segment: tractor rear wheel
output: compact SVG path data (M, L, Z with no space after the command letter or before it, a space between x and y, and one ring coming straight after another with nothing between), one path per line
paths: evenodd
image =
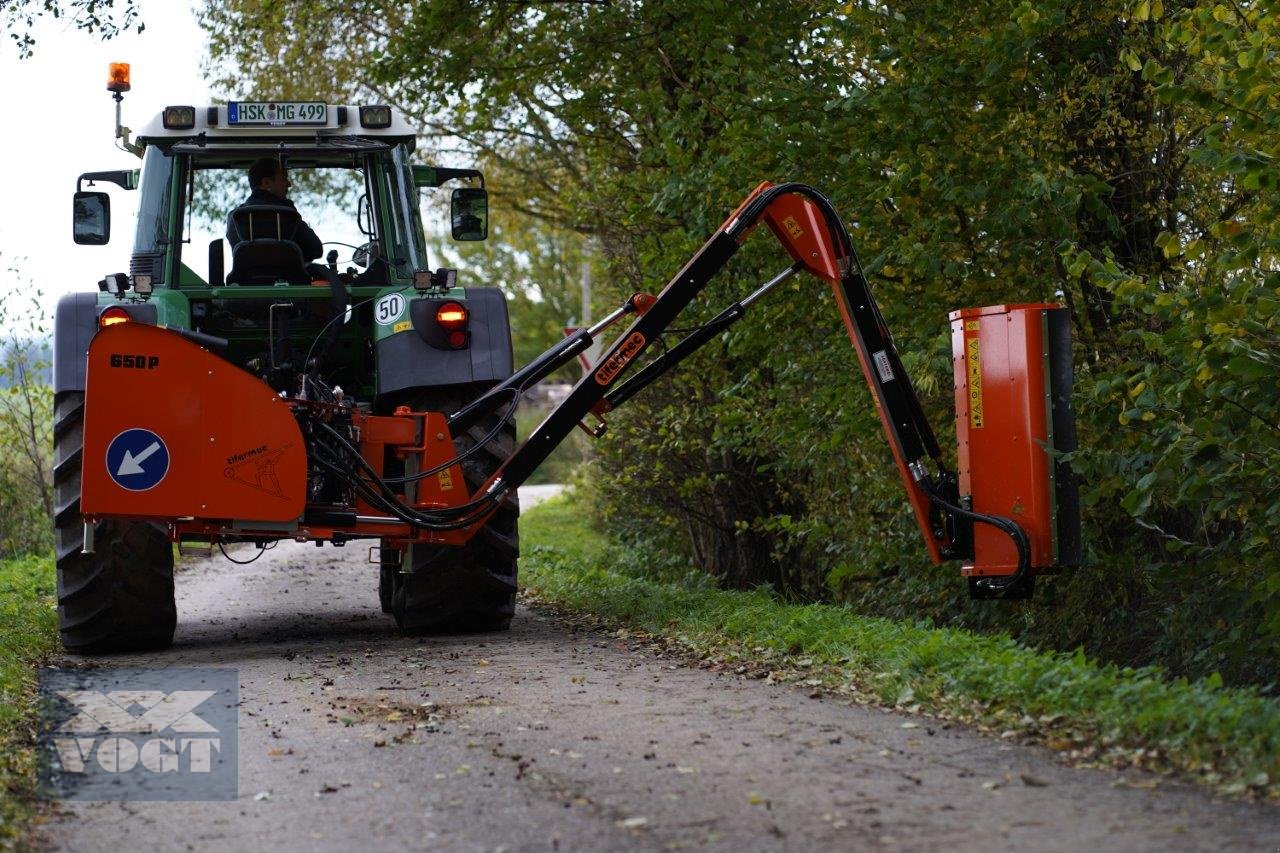
M66 391L56 394L54 429L55 453L54 477L56 502L55 541L59 627L64 647L69 651L86 654L162 649L171 645L176 624L172 549L168 537L158 527L144 522L104 521L95 527L95 554L82 554L83 528L80 506L84 395L78 391Z
M404 550L403 571L383 569L382 590L390 590L393 615L402 633L416 634L508 630L514 612L517 582L519 500L513 490L490 521L464 547L413 545ZM454 438L458 453L484 445L461 464L468 489L473 495L515 448L515 419L494 433L505 407ZM472 398L448 391L417 394L409 404L416 411L455 411Z

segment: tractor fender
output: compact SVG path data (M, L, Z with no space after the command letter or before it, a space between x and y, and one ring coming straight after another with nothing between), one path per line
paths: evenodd
M95 292L65 294L59 300L55 313L53 373L55 394L67 391L81 391L85 390L86 360L90 341L98 329L98 317L108 305L99 304L99 294ZM154 325L158 322L156 304L121 301L115 303L125 308L134 320Z
M470 313L470 345L465 349L453 351L438 349L429 345L414 327L376 341L378 393L384 395L415 388L432 388L479 383L494 383L507 378L513 371L513 352L505 297L499 288L466 288L464 302Z

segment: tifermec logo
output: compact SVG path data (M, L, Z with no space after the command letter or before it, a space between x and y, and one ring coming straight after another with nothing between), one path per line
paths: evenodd
M48 669L40 677L44 716L41 732L43 791L52 798L94 800L230 800L238 796L236 747L238 682L236 671L228 669Z
M596 372L595 377L597 384L604 386L608 385L643 348L646 342L644 335L637 331L627 338Z

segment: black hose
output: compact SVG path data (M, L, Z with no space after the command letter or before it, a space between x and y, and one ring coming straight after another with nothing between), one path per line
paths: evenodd
M1031 556L1031 546L1025 531L1013 520L1005 517L981 513L966 509L950 502L941 495L929 477L925 477L918 481L921 488L933 503L952 515L993 526L1005 533L1013 540L1018 553L1018 564L1014 573L1006 580L1001 581L993 578L978 578L977 583L985 589L998 594L1010 591L1020 584L1030 570Z
M483 496L466 504L425 512L420 512L404 504L389 488L369 464L342 435L328 425L317 420L317 425L329 434L357 465L344 470L339 469L335 472L350 477L359 485L368 488L379 487L382 491L377 500L368 502L385 510L390 509L393 515L412 526L435 530L450 530L464 528L478 520L490 506L505 497L505 490ZM360 478L360 472L367 474L369 479ZM321 462L328 467L332 466L331 462Z

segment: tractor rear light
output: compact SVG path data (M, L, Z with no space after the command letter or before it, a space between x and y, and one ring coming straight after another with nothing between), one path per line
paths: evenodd
M194 127L195 121L195 106L165 106L162 115L162 121L164 129L190 129Z
M118 306L112 306L104 310L99 317L99 328L105 328L109 326L128 322L132 319L128 312L125 308Z
M107 90L118 94L125 92L130 91L131 87L130 82L130 65L127 63L109 63Z
M372 129L384 129L390 127L392 118L391 107L383 105L374 105L359 107L360 123L363 128Z
M446 331L453 333L464 332L469 321L469 313L466 308L459 303L450 301L443 304L437 309L436 318L437 324Z
M471 312L467 306L457 299L439 298L421 298L413 301L411 305L412 323L422 340L431 347L442 350L460 350L468 347L471 340L470 324Z

